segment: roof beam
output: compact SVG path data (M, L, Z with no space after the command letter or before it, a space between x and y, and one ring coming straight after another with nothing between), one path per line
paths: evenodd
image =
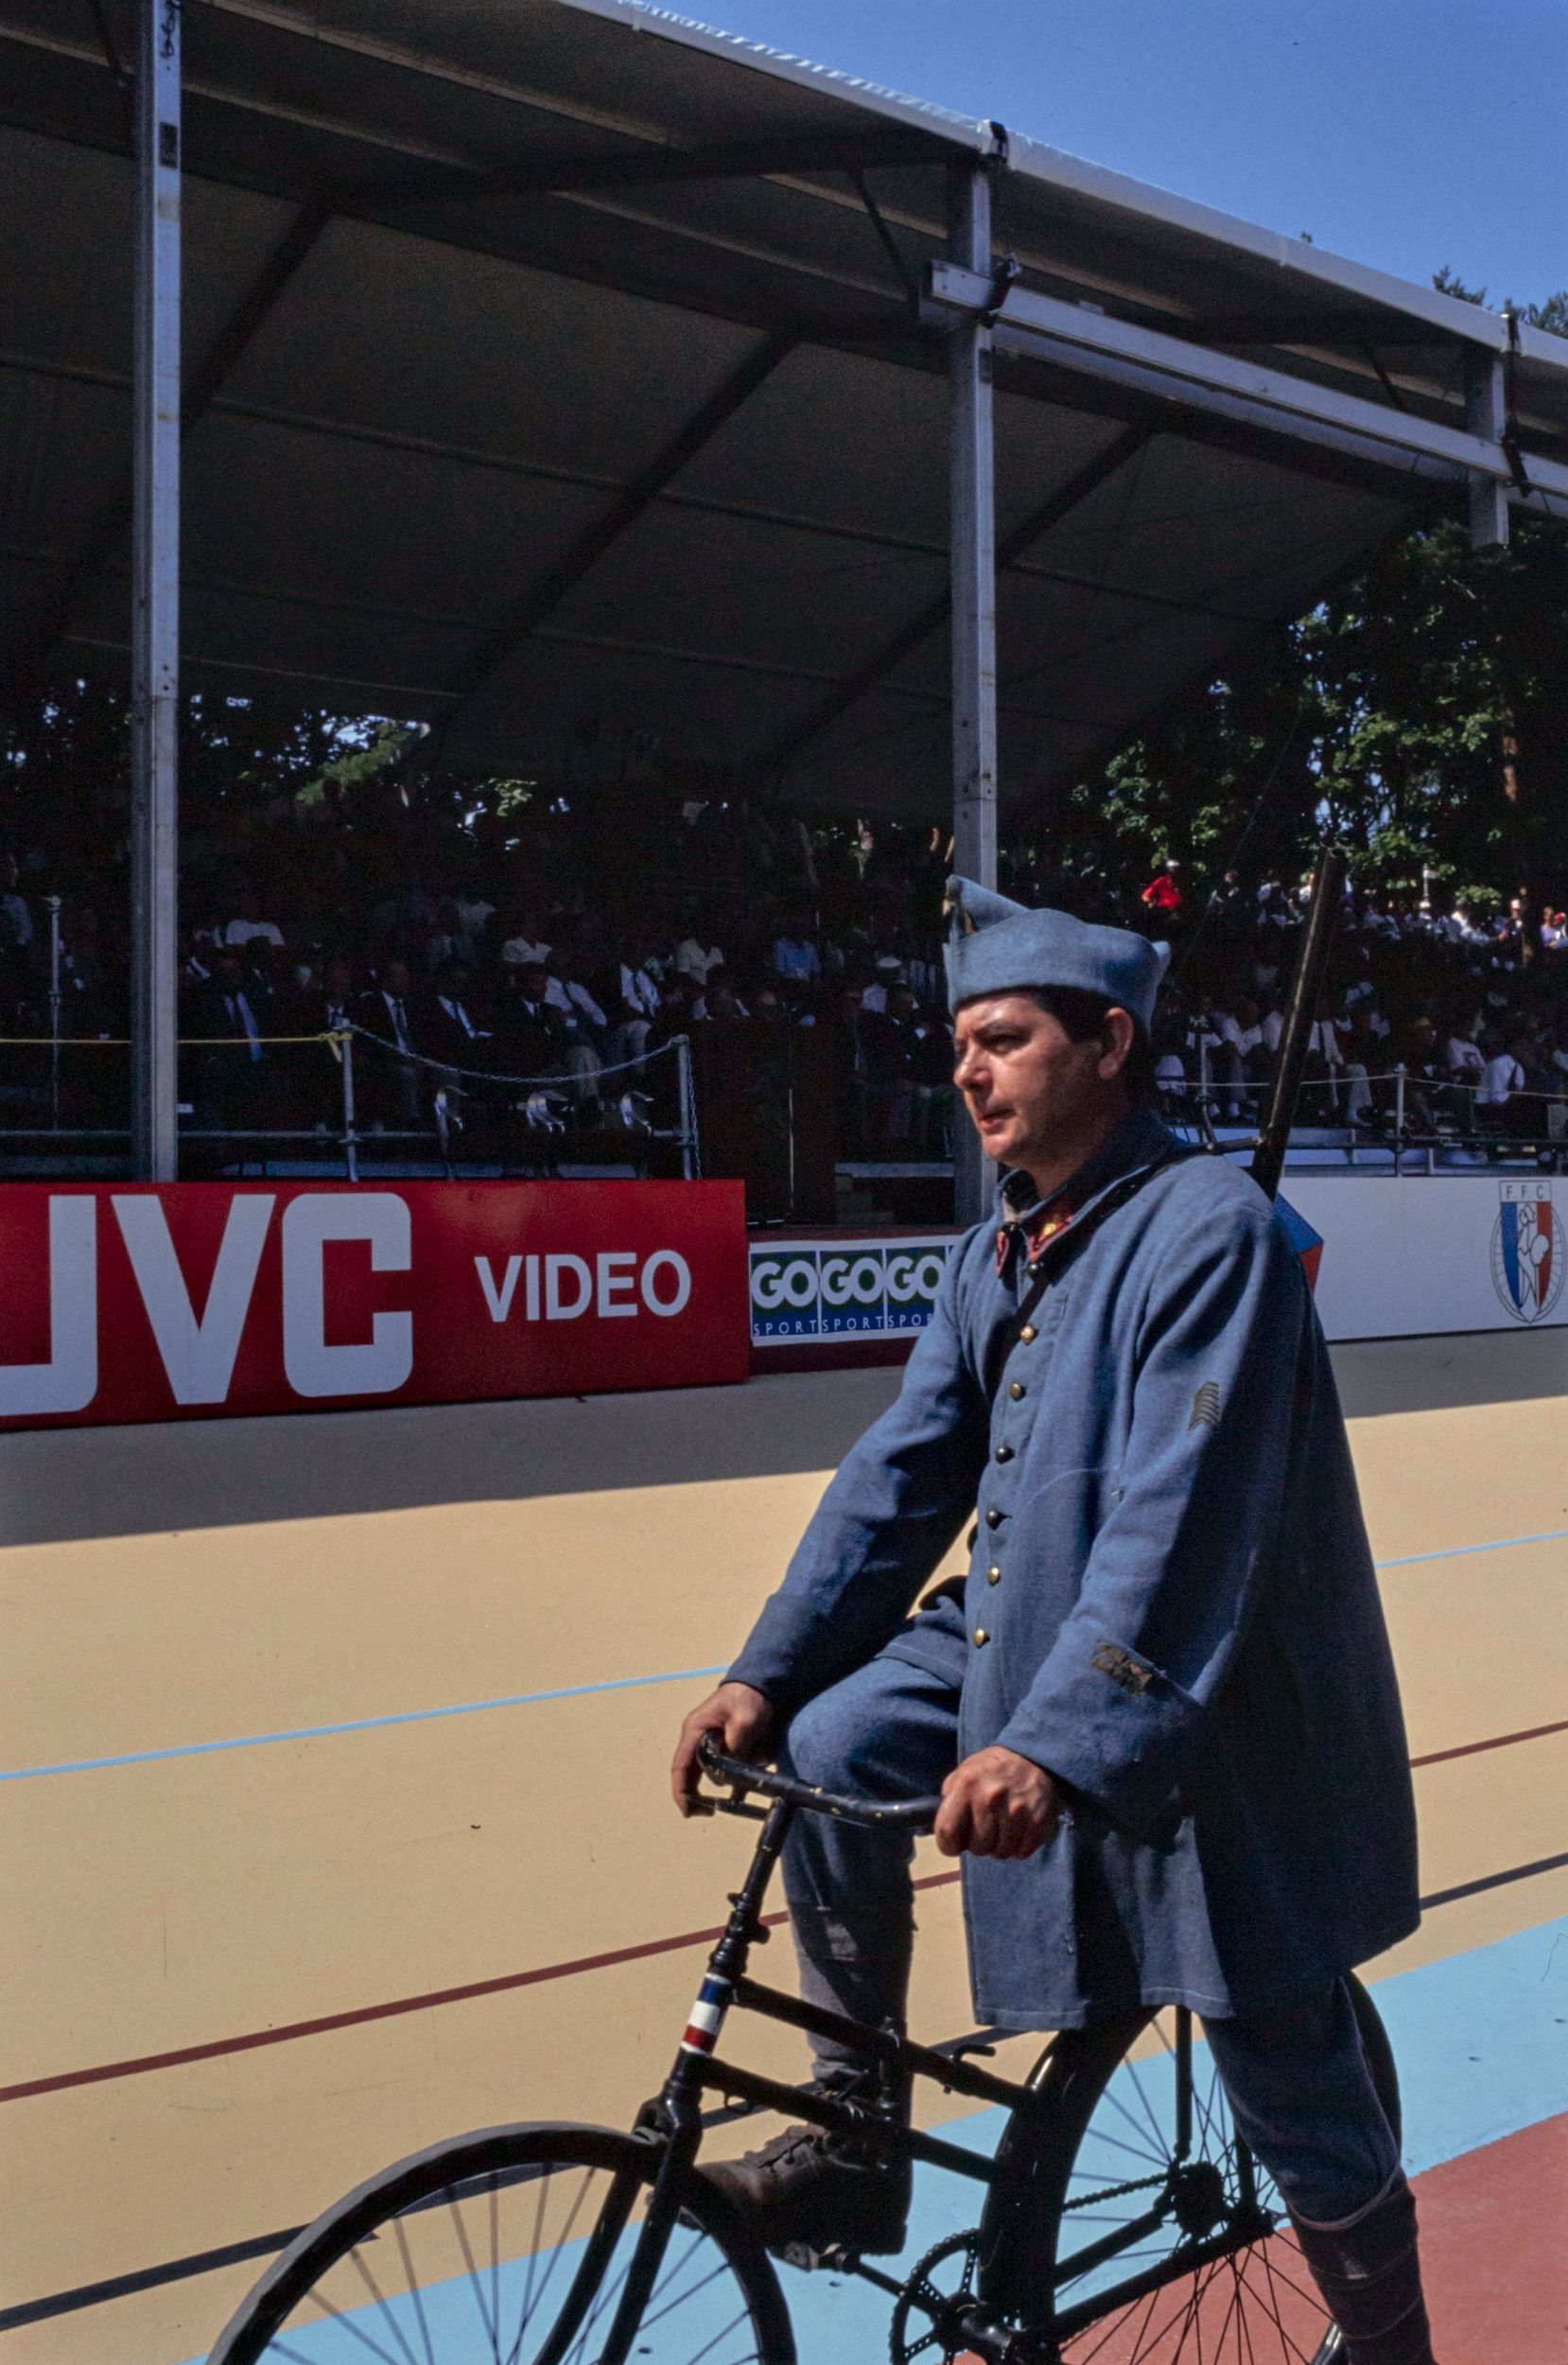
M782 770L809 745L889 675L909 656L950 621L951 610L950 590L946 590L913 616L872 657L833 688L802 721L794 725L766 750L760 762L767 770ZM1149 441L1157 430L1152 421L1127 427L997 544L996 567L999 573L1015 567L1031 546L1099 487Z
M993 287L985 277L938 260L930 267L931 307L937 318L990 313L996 346L1023 356L1063 361L1081 374L1133 386L1191 407L1222 409L1285 423L1289 433L1303 440L1350 438L1373 450L1383 447L1394 470L1420 462L1435 463L1459 482L1475 474L1510 485L1515 472L1502 443L1401 412L1078 307L1013 287L1001 307L993 308ZM1568 466L1531 455L1524 461L1533 486L1549 495L1568 495Z
M284 292L313 250L333 216L330 204L322 201L305 204L263 264L183 387L180 432L183 441L213 407L227 377L268 320ZM69 633L87 593L124 541L132 521L132 488L127 482L105 507L33 635L16 669L16 689L23 694L35 684L58 643Z
M898 126L849 133L799 134L687 149L661 144L510 166L492 171L432 167L344 192L356 210L482 200L509 196L560 196L622 188L818 172L856 172L945 162L946 150L929 135Z
M764 338L545 575L517 603L499 628L482 642L458 689L458 702L421 754L433 762L452 727L521 646L557 610L574 587L785 359L799 342L792 332L779 332Z
M1376 324L1348 310L1327 310L1269 314L1265 312L1206 313L1189 316L1166 315L1161 324L1166 332L1212 345L1340 345L1364 350L1371 341L1380 346L1453 345L1460 342L1435 324L1411 321L1391 313Z

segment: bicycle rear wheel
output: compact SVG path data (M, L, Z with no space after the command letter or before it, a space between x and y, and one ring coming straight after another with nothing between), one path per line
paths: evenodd
M450 2140L386 2169L335 2205L294 2241L249 2295L218 2340L208 2365L595 2365L612 2322L660 2155L655 2146L604 2128L544 2124L499 2128ZM788 2314L773 2268L721 2197L693 2174L680 2191L681 2213L631 2353L639 2365L795 2365Z
M1340 2353L1340 2339L1304 2265L1273 2181L1235 2135L1225 2093L1207 2045L1193 2041L1190 2125L1181 2127L1177 2053L1187 2038L1169 2010L1149 2016L1136 2041L1126 2023L1059 2038L1045 2064L1040 2090L1054 2136L1039 2163L1036 2191L1054 2232L1051 2267L1036 2248L1033 2273L1053 2275L1063 2365L1329 2365ZM1397 2138L1401 2110L1391 2052L1371 2000L1352 1979L1352 1999L1374 2084Z

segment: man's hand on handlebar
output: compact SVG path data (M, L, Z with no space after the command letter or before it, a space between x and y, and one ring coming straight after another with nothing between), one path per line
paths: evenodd
M1032 1855L1054 1836L1060 1818L1060 1802L1052 1778L1031 1761L1000 1745L991 1745L963 1760L946 1778L933 1832L939 1851L951 1857L964 1852L1019 1861Z
M670 1775L675 1805L684 1816L695 1811L701 1775L697 1753L703 1738L715 1733L725 1755L741 1759L760 1757L777 1730L779 1719L774 1704L751 1686L733 1681L723 1684L685 1718Z

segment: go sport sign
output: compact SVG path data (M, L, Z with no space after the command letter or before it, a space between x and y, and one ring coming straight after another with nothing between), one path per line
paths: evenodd
M751 1332L758 1346L849 1336L913 1337L929 1324L947 1263L961 1235L916 1238L753 1244L750 1251Z

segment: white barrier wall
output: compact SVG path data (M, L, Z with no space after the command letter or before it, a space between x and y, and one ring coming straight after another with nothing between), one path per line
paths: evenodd
M1499 1179L1496 1175L1414 1177L1292 1173L1285 1178L1285 1196L1325 1240L1316 1288L1318 1310L1332 1340L1568 1324L1568 1182L1561 1179Z
M1324 1243L1316 1285L1317 1305L1330 1340L1357 1340L1568 1324L1568 1181L1478 1174L1403 1177L1350 1172L1287 1175L1285 1197ZM914 1337L929 1319L941 1268L957 1236L952 1232L875 1238L753 1236L749 1252L753 1348L831 1345L853 1339Z

